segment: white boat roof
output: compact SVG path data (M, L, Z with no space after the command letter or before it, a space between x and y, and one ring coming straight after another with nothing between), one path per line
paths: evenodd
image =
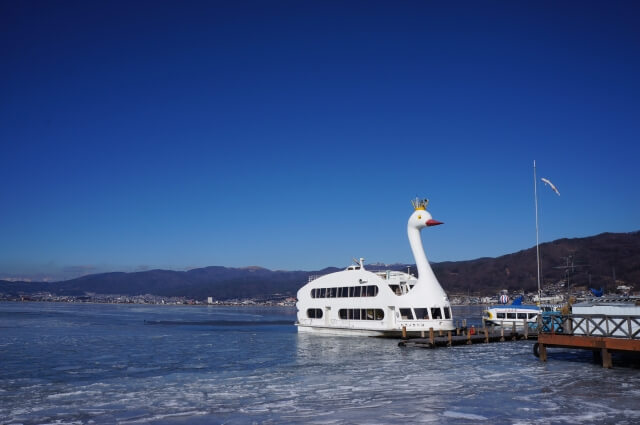
M640 306L640 297L636 296L622 297L608 297L604 296L606 297L595 298L575 304L571 307L585 307L608 306L616 306L621 307L636 306Z

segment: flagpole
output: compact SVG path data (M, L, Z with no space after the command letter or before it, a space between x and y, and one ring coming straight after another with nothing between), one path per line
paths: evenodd
M537 185L536 172L536 163L534 159L533 163L534 177L534 190L535 206L536 228L536 245L537 267L537 274L538 296L538 305L542 304L541 303L541 293L540 270L540 266L539 243L539 236L538 213Z

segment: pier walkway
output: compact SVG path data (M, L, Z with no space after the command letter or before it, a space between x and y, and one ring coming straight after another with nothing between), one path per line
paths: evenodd
M514 323L510 329L498 326L484 326L476 330L475 328L457 328L456 330L446 332L430 330L428 336L417 338L406 338L406 335L397 345L403 347L433 348L442 347L448 347L460 345L468 345L482 343L489 343L511 341L526 339L533 339L537 338L537 332L531 330L526 326L517 328Z
M607 315L597 314L593 315L573 314L574 315L561 316L558 320L562 322L562 333L556 332L554 326L548 331L542 331L538 336L538 342L533 346L534 353L542 362L547 362L547 349L551 347L556 348L585 349L592 350L595 359L601 360L603 368L609 368L613 367L611 351L630 352L640 354L640 317L625 315Z

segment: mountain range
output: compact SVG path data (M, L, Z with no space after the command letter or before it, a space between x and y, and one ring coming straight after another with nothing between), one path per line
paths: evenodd
M126 273L118 272L94 274L59 282L12 282L0 280L0 293L15 294L27 294L37 292L49 292L59 295L83 295L87 293L133 295L151 294L161 296L181 296L197 299L209 297L221 300L236 298L258 298L276 294L295 296L298 289L308 282L309 276L327 274L341 269L333 267L312 271L293 271L271 270L260 267L231 268L219 266L212 266L185 271L159 270ZM606 233L584 238L560 239L540 245L543 283L553 283L569 277L572 285L611 289L622 283L632 286L640 282L640 231L628 233ZM472 260L432 263L432 268L445 290L450 294L492 295L503 289L514 291L534 291L537 287L536 264L536 246L518 252L494 258L480 258ZM410 264L397 264L390 266L370 265L368 269L415 270L415 266Z

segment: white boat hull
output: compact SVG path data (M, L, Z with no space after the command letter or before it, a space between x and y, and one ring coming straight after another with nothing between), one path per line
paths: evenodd
M402 328L398 329L388 328L390 329L369 329L353 327L341 327L335 326L327 327L323 326L305 325L296 322L297 329L299 333L306 333L323 335L342 336L357 336L380 337L399 337L403 335ZM429 336L429 328L422 326L418 327L409 325L405 332L407 336ZM452 321L438 325L437 331L453 331L455 328Z

